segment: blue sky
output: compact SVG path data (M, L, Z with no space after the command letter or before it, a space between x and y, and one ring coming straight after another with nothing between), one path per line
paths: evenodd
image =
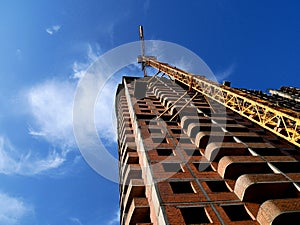
M118 224L118 184L107 180L95 172L83 159L76 145L73 133L72 118L72 109L75 90L79 79L93 61L102 54L120 45L138 40L138 25L143 24L146 38L173 42L188 48L200 56L208 65L220 81L226 79L232 81L232 86L256 89L278 88L283 85L300 86L300 65L299 61L300 49L300 2L291 0L287 2L280 1L226 0L192 0L187 3L182 1L136 0L109 0L23 1L10 0L0 2L0 106L0 224L11 225L17 224L56 225L60 224L73 225L111 225ZM113 155L117 153L114 130L112 126L112 97L102 104L110 107L98 109L100 117L96 118L98 131ZM105 92L105 96L114 96L112 92ZM111 120L101 120L105 117Z

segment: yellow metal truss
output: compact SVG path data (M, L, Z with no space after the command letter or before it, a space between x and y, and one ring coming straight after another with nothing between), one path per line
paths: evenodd
M199 92L205 96L221 104L245 117L282 138L299 147L300 147L300 123L299 114L289 109L279 107L269 102L253 96L250 96L245 93L229 87L221 85L216 82L209 80L203 76L195 75L158 61L153 57L140 56L139 61L143 62L145 65L153 67L157 69L161 72L186 85L191 89Z

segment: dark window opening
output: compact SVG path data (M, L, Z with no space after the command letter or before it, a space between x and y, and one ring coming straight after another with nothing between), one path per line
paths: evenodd
M152 137L152 141L155 143L168 143L166 139L167 138L159 137Z
M238 126L234 127L236 126L231 127L227 126L226 129L227 131L232 132L249 132L248 128L244 126Z
M222 206L223 209L227 215L230 219L232 221L239 221L252 220L252 219L245 209L244 205L228 205L226 206Z
M148 108L148 106L146 105L139 105L140 108Z
M181 167L180 163L162 163L163 169L164 167L165 172L183 172L182 168Z
M281 171L285 173L300 173L300 162L296 161L297 162L276 162L272 163L273 165Z
M162 133L162 130L158 128L149 128L148 131L149 129L149 133L157 133L155 134L159 133Z
M153 100L151 101L157 100L156 96L152 95L151 95L146 98L151 100Z
M206 181L206 183L212 192L230 192L224 181Z
M181 138L177 138L178 142L186 144L192 144L191 140L189 138L185 138L179 137Z
M151 110L139 110L143 113L151 113Z
M160 105L162 103L159 101L153 101L152 103L156 105Z
M200 172L204 172L213 171L213 169L211 167L210 163L205 162L201 162L199 163L193 163L193 164L198 171Z
M178 122L174 121L166 121L166 124L170 126L178 126Z
M136 113L137 120L138 119L149 120L153 119L154 115L153 114L145 113Z
M163 149L164 148L159 148L157 149L156 150L158 155L161 156L173 156L174 154L172 149L167 149L169 148Z
M251 136L249 137L245 136L243 137L239 137L237 138L243 142L248 142L259 143L264 142L263 138L259 136Z
M184 193L195 193L192 187L190 182L170 182L170 185L172 189L173 193L177 194Z
M171 129L172 133L175 134L181 134L182 133L182 129Z
M199 150L200 149L184 149L184 150L188 156L201 156L201 154Z
M146 125L157 125L157 121L153 120L147 120L145 121Z
M252 150L253 150L258 154L262 156L282 156L284 155L280 149L274 148L252 148Z
M270 139L268 140L274 144L279 144L279 145L283 143L279 140L277 139Z
M200 110L204 113L202 114L205 114L209 116L211 115L211 113L210 108L202 108L201 106Z
M248 123L244 124L245 127L250 128L255 128L255 125L253 124L246 124Z
M158 105L154 107L156 107L156 108L160 109L164 109L164 106Z
M181 208L180 210L184 220L187 225L195 224L210 223L210 221L207 216L205 211L204 207L188 207L186 208Z
M125 163L130 164L139 164L139 157L129 157L127 162Z

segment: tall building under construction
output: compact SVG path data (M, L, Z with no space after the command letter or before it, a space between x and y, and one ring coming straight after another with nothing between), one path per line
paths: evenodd
M124 76L116 94L116 111L118 124L119 163L120 185L120 225L157 225L169 224L173 225L198 224L300 224L300 151L300 89L282 86L279 90L270 90L270 94L244 89L231 88L229 84L220 85L201 76L191 74L170 65L158 61L154 58L142 55L139 59L144 68L148 66L158 69L154 76L146 76L142 78Z

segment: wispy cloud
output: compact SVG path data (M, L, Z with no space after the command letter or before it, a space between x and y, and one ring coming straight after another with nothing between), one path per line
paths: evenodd
M179 45L162 41L148 41L146 51L148 55L152 55L156 56L159 61L166 62L170 65L174 66L178 68L194 74L205 76L209 79L214 79L214 76L211 70L205 62L201 58L191 51Z
M54 150L50 151L47 156L41 157L36 154L34 154L30 151L25 153L15 148L6 137L0 136L0 173L8 175L11 174L29 175L34 175L51 170L57 168L61 166L65 160L65 154L59 153Z
M100 55L102 51L99 45L96 44L95 47L92 47L89 43L87 46L87 51L86 56L87 60L82 62L83 61L76 61L74 62L72 67L73 71L73 75L70 77L76 79L80 79L84 76L91 64L97 60Z
M93 48L89 45L88 45L86 61L82 62L74 61L73 68L73 74L68 80L48 80L31 87L25 94L28 104L30 114L33 119L29 127L29 134L38 138L43 138L55 145L65 148L72 148L76 146L75 138L73 132L73 103L77 85L80 80L87 72L96 73L91 76L99 77L98 70L88 71L90 65L97 60L100 51L100 47ZM115 123L114 102L114 98L117 85L117 81L113 80L107 83L99 95L95 110L95 116L96 126L101 137L102 138L109 142L115 142L116 140L115 127L111 125ZM85 119L83 115L82 119Z
M109 22L111 23L107 24L106 31L106 33L110 39L111 43L113 43L115 38L114 39L115 34L114 36L115 32L116 22Z
M226 79L234 73L236 69L236 63L233 63L231 64L226 68L222 71L217 71L215 74L216 79L220 82L221 82L225 79Z
M176 67L189 72L192 71L193 67L191 62L187 60L182 57L183 58L181 58L175 62L174 61L174 66L176 66Z
M30 114L34 118L34 122L30 126L29 130L29 134L34 136L43 137L50 142L60 146L64 148L73 147L75 146L75 141L72 128L72 113L73 101L76 84L69 81L48 80L32 87L27 91L25 95L27 99Z
M60 25L54 25L46 29L46 32L50 35L52 35L56 33L60 30L62 26Z
M71 222L73 222L75 224L79 225L83 225L81 221L77 218L76 217L73 217L69 218Z
M116 225L120 224L120 210L118 209L116 213L115 213L113 218L109 221L108 220L108 225Z
M99 93L97 101L95 105L95 122L97 130L101 139L111 144L111 143L116 142L116 122L114 108L114 98L117 87L118 81L114 79L106 82L104 87ZM92 77L101 77L101 73L103 72L104 68L99 68L97 67L90 72L89 67L97 60L101 53L101 49L99 45L94 46L88 45L87 50L87 60L84 62L75 62L73 65L73 79L80 79L88 73Z
M5 193L1 192L0 193L0 224L11 225L20 224L24 217L33 213L33 207L30 205L26 203L21 199L10 196Z
M23 57L22 54L23 56L22 51L21 49L17 49L16 52L16 57L18 60L22 60Z
M96 116L95 120L97 129L99 134L100 134L100 138L104 139L106 141L111 144L112 143L116 142L117 138L116 133L116 122L114 102L114 97L116 92L117 86L117 82L116 80L112 80L107 83L99 95L98 102L97 100L96 106L95 113L96 111Z

